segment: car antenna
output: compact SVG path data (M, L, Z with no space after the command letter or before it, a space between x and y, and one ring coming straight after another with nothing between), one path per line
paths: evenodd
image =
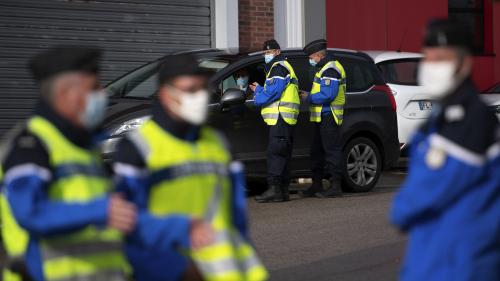
M402 46L404 42L404 40L406 36L408 29L408 27L406 27L400 42L399 49L398 47L397 52L401 52Z

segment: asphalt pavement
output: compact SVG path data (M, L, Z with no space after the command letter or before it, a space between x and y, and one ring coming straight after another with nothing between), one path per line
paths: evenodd
M271 280L302 281L313 280L317 281L328 280L382 281L397 280L399 270L404 252L406 238L390 225L387 218L393 196L406 176L405 172L396 170L384 173L374 190L368 193L348 194L341 198L324 199L304 198L294 195L289 203L259 204L249 198L251 236L261 258L271 273ZM306 185L297 185L296 188L306 188Z

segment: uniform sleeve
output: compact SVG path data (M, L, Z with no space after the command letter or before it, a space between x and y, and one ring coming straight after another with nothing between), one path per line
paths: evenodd
M336 97L338 93L340 80L341 78L340 74L335 70L330 68L324 71L320 80L320 92L313 95L308 95L309 102L313 104L330 104Z
M243 165L239 162L234 162L230 168L230 173L232 185L232 206L233 224L239 231L243 237L248 238L247 213L246 199L245 195L246 185L245 177L243 169Z
M457 198L473 189L486 175L485 162L482 157L434 133L428 141L422 142L412 149L412 156L407 178L400 191L395 198L390 216L391 222L404 231L410 230L414 225L429 218L435 217L441 213L454 202Z
M134 240L148 248L163 249L171 249L179 246L185 248L189 248L189 232L191 224L190 218L182 215L163 217L154 216L148 212L147 208L149 184L149 174L146 168L143 160L135 145L129 139L124 138L118 145L116 154L113 159L113 168L115 175L115 180L117 191L125 194L127 199L137 205L139 212L136 230L130 235L130 239Z
M283 92L290 81L290 76L288 71L284 66L278 65L273 68L269 76L265 82L265 87L260 86L260 85L256 87L254 102L256 106L264 106L280 99Z
M39 140L32 135L23 134L15 140L11 149L5 160L4 165L5 174L4 179L8 200L14 215L19 224L34 236L46 236L74 231L85 227L91 224L96 225L105 225L107 220L108 197L103 197L87 203L72 203L56 202L48 198L47 190L52 178L52 173L49 167L49 162L47 153Z

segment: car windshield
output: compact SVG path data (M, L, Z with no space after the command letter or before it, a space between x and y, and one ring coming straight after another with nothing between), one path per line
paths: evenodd
M122 97L140 99L147 99L156 94L158 87L158 67L162 60L159 60L146 65L135 70L110 84L105 88L111 97ZM219 57L202 57L198 59L200 67L205 69L210 73L214 74L227 66L230 62L229 58Z
M500 83L497 84L491 87L487 90L486 89L485 93L500 93Z
M387 83L394 84L414 86L418 85L417 81L417 77L418 67L420 60L419 58L414 58L410 59L402 59L386 61L379 63L378 67Z

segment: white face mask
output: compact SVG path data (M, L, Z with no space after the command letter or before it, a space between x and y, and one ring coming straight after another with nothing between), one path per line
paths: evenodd
M108 98L107 94L103 91L94 92L90 93L87 97L84 111L80 114L80 119L82 123L86 128L90 130L94 129L101 124L102 120L104 119L108 102Z
M457 67L456 63L452 62L422 62L419 67L418 76L418 80L419 84L425 88L425 92L434 98L439 99L447 95L454 89L457 84L457 80L456 73Z
M169 91L174 95L179 98L180 105L177 107L170 107L170 109L182 119L186 122L193 125L200 125L205 122L208 114L208 109L209 95L206 89L202 89L197 91L193 93L185 92L169 86Z

